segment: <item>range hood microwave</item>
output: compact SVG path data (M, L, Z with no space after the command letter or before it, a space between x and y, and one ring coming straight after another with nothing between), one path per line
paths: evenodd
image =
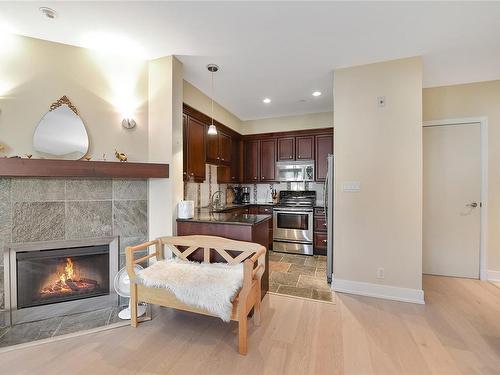
M314 181L314 161L310 160L311 161L292 161L276 162L276 177L278 181L286 182L293 181Z

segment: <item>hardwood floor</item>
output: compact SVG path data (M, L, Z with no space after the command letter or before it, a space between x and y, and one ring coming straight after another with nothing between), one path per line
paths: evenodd
M500 374L500 289L491 283L471 280L430 276L423 276L427 305L417 305L342 294L336 294L335 304L278 295L269 295L264 299L262 325L258 328L249 323L249 349L247 357L238 355L236 349L236 323L226 324L217 319L193 314L163 309L153 321L141 324L137 329L126 327L0 354L0 373L5 374L149 374L396 374Z

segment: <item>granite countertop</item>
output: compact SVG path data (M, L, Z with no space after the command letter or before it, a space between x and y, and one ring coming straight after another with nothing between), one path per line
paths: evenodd
M241 225L248 225L252 226L266 221L271 219L271 215L261 215L247 214L235 213L213 212L206 208L201 208L203 209L197 210L195 208L194 217L190 219L177 219L177 221L182 222L216 223L224 224Z

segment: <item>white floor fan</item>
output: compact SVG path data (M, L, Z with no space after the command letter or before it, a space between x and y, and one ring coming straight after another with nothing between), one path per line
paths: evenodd
M128 275L125 266L117 273L114 279L114 288L117 294L121 296L129 299L128 307L120 311L118 315L120 319L127 320L131 319L130 291L130 279ZM146 306L138 304L137 309L137 317L144 315L146 311ZM134 265L134 271L137 272L144 268L139 265Z

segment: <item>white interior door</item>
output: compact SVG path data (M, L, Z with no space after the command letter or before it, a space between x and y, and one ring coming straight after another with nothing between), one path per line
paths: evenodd
M481 163L481 139L479 123L423 127L423 136L423 273L430 274L474 278L479 278L480 258L480 235Z

